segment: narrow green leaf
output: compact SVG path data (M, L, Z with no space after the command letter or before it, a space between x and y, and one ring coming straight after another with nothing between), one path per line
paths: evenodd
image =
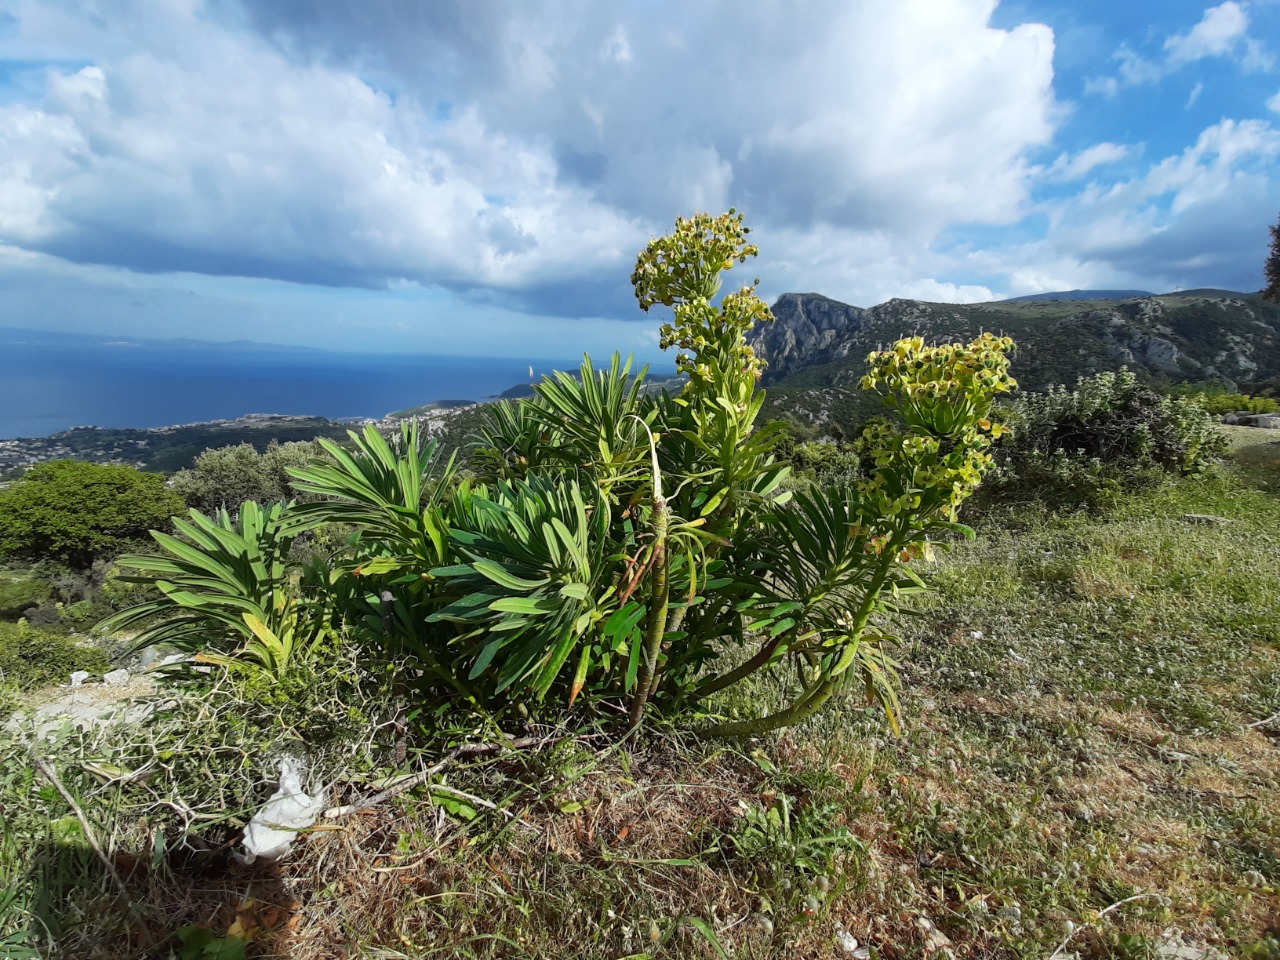
M581 651L569 697L568 705L571 707L583 688L588 671L590 667L592 652L592 645L584 644Z
M472 566L468 564L456 564L447 566L433 567L427 571L432 577L445 578L451 578L469 575L474 572Z
M545 696L572 651L578 638L572 631L565 631L558 640L540 674L538 680L535 685L535 689L539 697Z
M713 947L718 955L725 960L729 960L727 952L719 940L714 930L706 921L696 917L686 917L685 921L702 935L705 940Z
M700 511L700 516L706 517L719 507L728 492L728 488L721 488L703 505Z
M498 637L485 644L468 674L468 680L474 680L485 672L500 649L509 642L511 638L505 637Z
M544 586L549 582L549 578L538 580L531 580L514 575L501 565L493 561L485 559L477 559L472 565L476 572L496 583L509 589L525 591L531 590Z
M527 616L535 616L556 613L563 607L555 598L504 597L489 603L489 609L493 611L514 613Z
M629 634L644 616L646 609L645 605L636 601L629 601L626 605L613 613L606 622L603 631L606 637L613 639Z
M776 637L795 626L796 620L788 617L775 622L771 627L769 631L770 637Z

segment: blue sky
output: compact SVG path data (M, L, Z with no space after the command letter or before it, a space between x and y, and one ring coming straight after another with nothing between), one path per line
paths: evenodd
M829 0L825 2L411 2L407 0L64 0L0 0L0 325L136 336L258 340L351 350L525 356L656 350L656 320L638 313L626 284L636 251L680 214L738 206L756 230L763 295L814 290L864 307L895 296L961 302L1072 288L1261 288L1268 227L1280 217L1280 0L1136 3L1023 0Z

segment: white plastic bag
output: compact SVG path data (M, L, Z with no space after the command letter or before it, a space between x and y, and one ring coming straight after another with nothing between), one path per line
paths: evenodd
M306 793L302 784L304 769L301 761L291 756L284 756L280 762L279 788L267 802L254 815L244 832L242 860L246 863L252 863L257 859L276 861L287 852L298 832L314 824L325 808L325 798L322 790L317 790L314 795Z

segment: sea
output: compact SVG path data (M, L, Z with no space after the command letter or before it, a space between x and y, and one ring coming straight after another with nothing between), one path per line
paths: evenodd
M486 400L513 386L530 382L530 366L537 378L554 369L577 369L581 359L522 359L449 356L360 354L244 342L228 343L117 339L0 328L0 439L46 436L75 426L150 427L232 418L252 413L315 415L335 419L372 417L438 400Z

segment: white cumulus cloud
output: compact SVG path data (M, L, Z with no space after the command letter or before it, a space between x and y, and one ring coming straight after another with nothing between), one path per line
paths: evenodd
M1265 227L1279 200L1271 175L1280 156L1280 131L1265 121L1226 119L1203 130L1194 144L1151 165L1143 174L1108 185L1092 184L1074 196L1046 205L1052 219L1051 244L1059 256L1093 266L1124 285L1133 285L1135 278L1145 278L1147 283L1164 283L1167 288L1230 284L1236 289L1256 289L1260 262L1255 238L1265 236Z
M1023 214L1037 170L1031 155L1054 136L1053 36L1044 25L992 28L993 0L791 4L717 1L653 14L568 0L531 8L454 2L414 5L381 0L240 5L229 0L72 1L56 6L16 0L17 34L0 38L0 56L20 51L88 66L52 66L41 96L0 108L0 241L81 262L345 285L383 286L401 281L446 288L472 300L573 315L618 311L629 302L626 278L635 250L680 213L738 205L763 232L825 231L843 248L893 235L896 249L923 245L956 223L1011 223ZM871 278L871 267L847 261L850 276Z
M1243 8L1234 0L1228 0L1220 5L1207 9L1202 18L1189 32L1167 38L1164 45L1171 63L1186 63L1211 56L1229 55L1244 37L1248 26L1248 18Z
M1128 158L1132 152L1131 147L1108 142L1102 142L1085 149L1073 155L1061 154L1047 170L1046 175L1051 178L1065 181L1076 180L1086 176L1099 167L1116 163Z
M1261 43L1248 35L1249 19L1245 8L1233 0L1227 0L1222 4L1206 9L1200 21L1184 33L1175 33L1165 38L1160 55L1145 56L1126 42L1117 49L1112 58L1116 65L1117 74L1089 77L1085 83L1085 93L1114 96L1124 87L1154 84L1190 64L1212 57L1235 58L1246 71L1267 70L1273 65L1273 58ZM1198 96L1199 92L1193 92L1188 103L1189 107Z

